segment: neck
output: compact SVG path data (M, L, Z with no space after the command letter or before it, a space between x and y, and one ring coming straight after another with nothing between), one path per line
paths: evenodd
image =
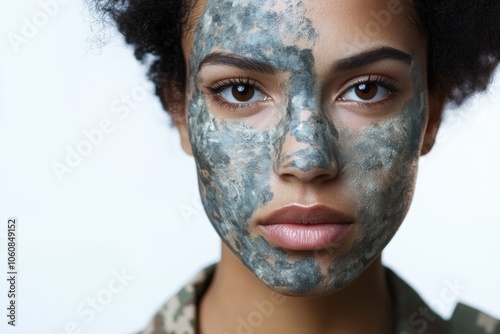
M200 304L199 319L199 334L241 334L296 333L307 333L314 334L333 333L351 334L360 333L385 334L391 332L391 312L390 297L380 256L373 261L354 281L339 291L325 296L313 297L288 297L272 291L255 277L223 243L221 260L217 267L212 281Z

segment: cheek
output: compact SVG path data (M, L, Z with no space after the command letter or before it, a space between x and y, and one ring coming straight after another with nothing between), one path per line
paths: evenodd
M194 93L188 116L188 124L193 152L197 168L200 191L203 204L210 220L220 235L228 239L241 239L241 235L247 235L247 222L257 208L266 204L272 199L273 195L270 189L270 180L272 168L269 147L271 133L267 131L258 131L242 122L236 121L223 121L215 119L208 110L206 100L200 91Z
M388 225L399 226L408 210L413 193L421 143L425 124L426 111L418 99L414 98L406 103L401 113L387 120L378 122L363 130L357 131L341 129L339 139L339 154L343 168L342 174L347 182L350 195L357 204L357 214L362 226L367 227L376 222L380 225Z

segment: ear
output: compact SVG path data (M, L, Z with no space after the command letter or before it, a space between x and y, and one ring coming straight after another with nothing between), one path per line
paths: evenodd
M165 80L162 91L164 105L172 118L173 123L179 132L181 145L186 154L193 156L191 144L189 138L189 134L186 121L186 111L185 92L175 83Z
M192 156L193 155L192 148L189 138L189 134L184 113L178 117L177 116L175 120L174 118L174 123L180 135L181 145L183 149L186 153L187 154Z
M421 156L425 155L430 152L435 143L435 140L442 120L442 116L447 94L439 93L433 92L435 93L429 92L429 115L425 132L421 152Z

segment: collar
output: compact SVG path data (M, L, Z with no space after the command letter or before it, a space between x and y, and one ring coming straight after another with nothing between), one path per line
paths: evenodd
M200 301L211 281L217 264L212 264L202 270L194 277L173 297L158 311L146 329L140 334L160 334L164 333L175 334L195 334L198 327L198 306ZM446 321L432 311L414 290L389 268L385 268L387 281L391 296L394 333L403 334L446 334Z

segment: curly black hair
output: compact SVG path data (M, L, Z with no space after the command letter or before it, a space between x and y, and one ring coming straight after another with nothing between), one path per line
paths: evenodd
M428 48L428 84L431 91L437 87L446 93L445 101L456 106L461 104L474 93L484 91L490 82L500 57L500 0L412 0L421 29L427 38ZM160 98L164 109L171 112L172 116L176 116L172 111L175 104L183 100L186 83L186 65L182 48L182 37L188 26L189 21L188 16L194 0L90 0L97 10L114 21L128 44L134 47L136 58L149 66L148 76L155 85L156 93Z

